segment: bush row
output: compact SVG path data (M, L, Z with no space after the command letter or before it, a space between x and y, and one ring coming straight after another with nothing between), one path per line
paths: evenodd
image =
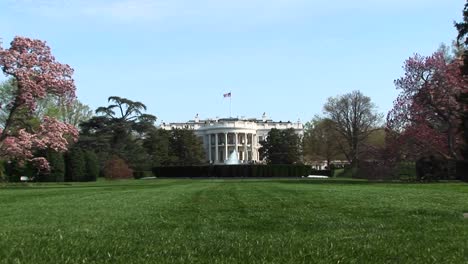
M46 173L40 173L30 164L26 162L26 164L20 164L16 161L12 161L4 164L5 170L6 180L10 182L19 182L21 176L26 176L35 181L44 182L60 182L95 181L99 175L99 163L95 153L91 151L86 151L79 148L73 148L67 153L59 153L52 150L45 151L40 154L48 160L50 167L50 172Z
M459 180L463 181L468 182L468 161L464 160L461 160L456 162L456 178Z
M232 177L247 178L252 177L256 178L267 177L298 177L310 175L310 174L331 176L331 171L327 170L315 171L311 170L310 166L302 165L208 165L204 166L180 166L158 167L153 167L153 174L158 177L188 177L192 178L203 177L220 177L227 178Z
M360 161L352 177L372 180L401 180L425 182L444 180L457 180L468 181L468 161L460 160L456 161L437 158L431 157L424 157L415 162L399 162L395 164L381 160L371 161Z

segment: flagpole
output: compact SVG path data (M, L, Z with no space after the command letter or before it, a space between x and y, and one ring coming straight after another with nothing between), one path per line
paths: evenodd
M229 92L230 96L229 95L230 101L230 118L232 118L232 96L231 92Z

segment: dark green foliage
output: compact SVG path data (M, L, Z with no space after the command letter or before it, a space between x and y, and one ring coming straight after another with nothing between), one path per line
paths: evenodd
M222 165L188 166L178 166L156 167L153 168L153 174L158 177L172 177L179 178L177 177L185 178L189 177L191 178L210 177L233 178L244 178L279 177L298 177L307 176L312 174L317 175L321 175L332 176L329 170L325 171L311 170L310 166L302 165L271 165Z
M463 21L454 24L458 32L457 41L461 44L464 49L463 55L462 56L463 62L461 65L461 69L464 76L468 76L468 48L467 50L468 44L468 2L466 2L463 11ZM462 119L460 130L462 131L463 135L463 139L464 141L462 153L464 159L468 161L468 112L465 111L463 114ZM464 105L465 109L468 104L468 93L464 92L460 96L459 100L462 105Z
M0 182L5 181L7 181L6 168L5 168L7 163L5 162L7 161L1 160L0 161Z
M133 172L133 176L135 179L139 179L147 177L152 177L154 176L152 171L135 171Z
M194 134L193 130L183 129L174 129L169 131L161 129L155 129L149 133L147 138L144 139L143 146L151 158L153 166L179 166L200 165L205 162L206 158L202 140Z
M428 157L423 157L416 161L416 170L417 180L420 181L426 182L442 180L449 180L448 165L447 160L433 156Z
M312 175L316 175L332 177L333 175L333 170L315 170L313 169L310 174Z
M72 181L74 182L87 181L86 168L86 161L84 152L81 148L77 147L74 147L67 153L66 158L66 176L65 181Z
M301 141L300 136L296 134L294 129L290 128L290 129L281 130L277 129L271 129L266 140L261 142L262 147L259 150L261 157L266 159L269 164L296 164L301 162Z
M5 164L5 168L6 178L8 182L20 182L20 177L22 176L26 176L31 180L36 180L37 178L37 170L29 163L21 164L16 161L12 160L14 161L10 161Z
M200 138L196 136L192 130L184 129L174 129L171 131L170 146L170 150L171 161L172 165L188 166L189 165L199 165L203 163L206 158L204 153L203 144Z
M390 162L383 160L379 160L367 161L359 160L357 163L357 170L354 178L358 178L372 180L393 180L398 178L397 171L398 167L394 164Z
M166 166L172 164L170 154L171 156L171 147L170 143L171 131L166 130L162 129L154 129L149 133L147 138L145 138L143 142L143 146L151 158L151 162L152 166Z
M64 182L65 180L66 167L65 164L64 154L62 153L57 152L53 150L47 150L46 153L46 158L48 161L51 169L49 173L45 174L38 175L38 179L36 180L43 182Z
M145 150L142 146L142 141L154 128L153 124L157 117L142 113L147 107L140 102L132 101L128 99L115 96L108 97L110 105L103 107L99 107L95 113L102 115L94 117L87 121L80 124L81 130L79 145L84 148L95 152L98 157L101 169L103 168L106 162L113 156L125 157L126 161L132 169L139 170L149 170L151 167L151 161Z
M456 178L459 180L463 181L468 182L468 161L466 160L461 160L456 162Z
M97 156L93 151L87 150L83 153L85 154L86 170L86 181L96 181L99 176L100 169L99 166L99 162Z

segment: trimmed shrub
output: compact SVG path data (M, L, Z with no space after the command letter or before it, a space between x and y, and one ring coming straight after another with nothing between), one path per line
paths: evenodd
M466 160L460 160L456 162L456 179L463 181L468 182L468 161Z
M331 177L333 176L332 171L333 170L312 170L311 173L311 175L318 175Z
M397 168L393 162L382 160L376 160L372 161L359 161L358 166L357 172L355 176L357 178L372 180L394 180L397 176Z
M139 179L147 177L151 177L153 176L153 172L151 171L135 171L133 172L133 176L135 179Z
M117 179L128 179L133 178L133 173L132 169L129 168L126 162L122 159L116 156L111 156L113 157L109 160L105 162L104 171L104 176L105 178L110 180Z
M263 177L296 177L307 176L311 174L311 170L309 166L303 165L207 165L203 166L178 166L156 167L153 168L153 175L160 177L167 177L171 178L176 177L178 178L183 177L189 178L212 177L218 177L225 178L234 177L238 178ZM331 175L331 173L328 169L327 171L317 171L318 175Z
M447 161L433 156L423 157L416 161L416 168L417 180L422 181L435 181L443 179L448 179L448 165Z

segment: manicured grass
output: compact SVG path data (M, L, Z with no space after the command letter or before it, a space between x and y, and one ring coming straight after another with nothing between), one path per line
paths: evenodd
M468 263L468 220L461 215L468 210L468 184L460 183L428 184L373 184L362 181L340 180L185 180L141 180L62 185L57 184L29 185L8 185L0 188L0 263Z

